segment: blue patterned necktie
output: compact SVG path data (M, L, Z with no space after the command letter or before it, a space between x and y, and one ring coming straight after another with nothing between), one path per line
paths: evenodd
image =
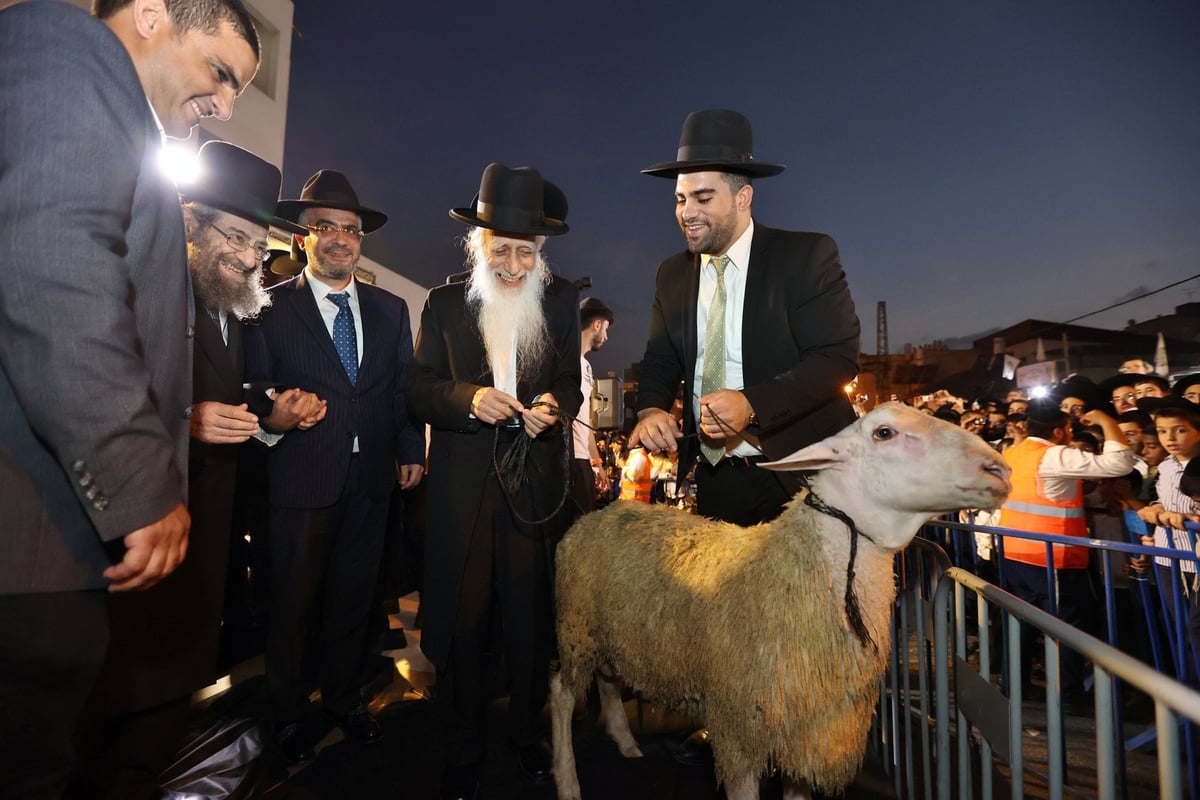
M702 369L701 397L726 387L726 353L725 324L727 292L724 282L724 272L730 262L728 255L715 258L710 258L710 263L716 271L716 284L706 320L705 347ZM711 439L701 433L700 442L702 454L709 463L715 465L725 454L725 442Z
M348 293L330 293L325 296L339 307L333 326L333 343L351 384L356 384L358 363L357 346L357 339L353 313L350 307Z

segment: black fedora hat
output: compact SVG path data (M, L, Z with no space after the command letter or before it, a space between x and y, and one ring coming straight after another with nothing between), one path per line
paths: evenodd
M335 170L323 169L311 176L304 186L300 198L296 200L287 200L279 202L276 208L276 214L282 218L297 222L302 211L309 208L330 208L350 211L359 215L362 220L362 232L370 233L382 227L387 221L387 215L379 211L364 207L359 201L356 193L345 175Z
M736 111L717 109L690 113L684 122L675 161L656 164L641 170L645 174L672 179L682 172L710 170L745 174L754 177L767 177L779 174L785 169L784 165L756 161L753 154L752 130L748 119Z
M291 277L297 275L304 270L305 264L294 259L289 251L271 249L264 263L271 272L277 275Z
M451 209L448 214L456 220L475 226L509 233L529 235L559 235L567 232L569 228L561 217L553 217L548 212L547 207L565 217L567 208L565 195L555 186L544 181L536 169L529 167L510 168L494 162L485 168L472 206Z
M281 175L278 168L250 152L227 142L213 140L203 145L197 155L198 170L194 180L181 184L178 191L184 200L197 202L265 226L275 225L291 232L304 232L292 222L276 217L276 210L281 184Z

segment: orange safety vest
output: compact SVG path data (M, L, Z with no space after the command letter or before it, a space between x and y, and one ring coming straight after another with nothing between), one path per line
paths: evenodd
M633 500L647 503L651 502L651 461L643 448L635 448L629 455L625 466L621 474L620 492L619 500Z
M1045 441L1029 438L1003 452L1003 457L1012 469L1011 480L1012 490L1000 513L999 526L1032 532L1086 538L1088 534L1082 494L1082 480L1077 480L1072 498L1063 502L1047 499L1043 493L1043 480L1038 473L1042 461L1051 444ZM1004 558L1024 563L1046 567L1046 546L1044 542L1014 537L1004 537ZM1058 568L1079 569L1088 567L1089 548L1053 544L1054 566Z

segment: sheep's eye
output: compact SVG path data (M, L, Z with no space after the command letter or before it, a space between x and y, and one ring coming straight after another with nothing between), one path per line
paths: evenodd
M895 431L888 426L881 426L875 430L873 434L873 438L880 441L888 440L894 437Z

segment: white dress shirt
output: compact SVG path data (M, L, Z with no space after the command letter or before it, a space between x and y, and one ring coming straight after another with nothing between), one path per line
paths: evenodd
M725 254L731 260L724 273L724 282L727 294L725 311L726 375L725 388L740 390L744 388L744 367L742 339L745 292L754 226L752 222ZM698 422L700 415L699 398L701 391L708 312L717 286L716 268L710 263L713 256L709 254L700 254L700 277L697 304L697 354L691 401ZM744 433L725 439L727 456L757 456L763 454L756 439Z
M356 335L357 361L361 365L363 354L364 340L361 311L357 291L357 282L353 277L344 289L335 290L314 277L310 265L306 270L306 279L315 299L329 336L332 342L334 324L339 308L338 304L326 299L327 295L337 292L345 292L349 298L349 306L353 316ZM356 434L353 443L353 452L359 452L359 441Z

